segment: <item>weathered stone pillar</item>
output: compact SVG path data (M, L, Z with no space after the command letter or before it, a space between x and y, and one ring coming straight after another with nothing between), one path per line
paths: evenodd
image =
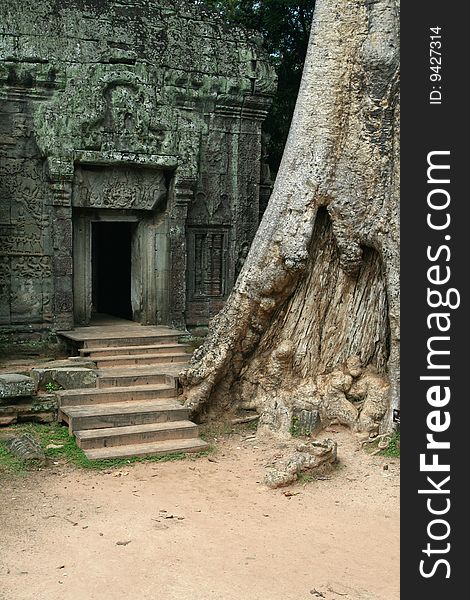
M51 216L52 220L52 273L53 277L52 304L53 326L55 330L68 330L73 328L74 324L73 313L72 246L73 242L72 229L72 183L74 171L73 159L66 159L50 158L48 164L52 202Z
M170 316L172 326L182 330L186 330L185 314L186 308L186 275L187 263L186 234L186 222L188 211L188 207L194 195L196 180L189 178L180 178L176 176L173 187L170 192L173 196L171 200L169 236L170 268Z

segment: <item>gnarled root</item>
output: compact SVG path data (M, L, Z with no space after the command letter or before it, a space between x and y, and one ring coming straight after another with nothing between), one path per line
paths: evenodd
M337 461L337 443L330 439L326 439L321 442L311 442L297 445L295 449L278 461L272 469L265 475L265 482L268 487L275 488L286 486L296 481L302 474L315 475L322 474L332 470Z

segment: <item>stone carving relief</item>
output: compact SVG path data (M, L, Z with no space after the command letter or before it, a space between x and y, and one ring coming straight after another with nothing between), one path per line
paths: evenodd
M35 124L39 146L49 160L67 156L72 158L74 151L82 150L170 155L176 154L176 142L177 118L173 107L158 103L158 72L153 73L154 81L140 76L132 65L97 64L70 67L69 77L64 91L55 95L50 102L39 106L35 115Z
M15 276L23 278L33 279L37 278L44 279L50 277L52 274L51 258L46 256L41 257L19 257L15 259L12 264L12 268Z
M0 225L0 253L4 255L11 256L30 254L43 255L41 231L38 226L31 224L25 225L19 224L17 225Z
M178 138L177 153L179 159L178 176L184 179L193 179L197 178L199 167L198 163L200 155L201 135L206 134L207 126L201 115L191 114L191 118L186 114L181 111L177 116L178 130L177 140Z
M274 74L272 66L264 60L260 60L256 52L251 48L240 50L240 55L244 62L244 70L243 74L251 80L252 84L252 92L258 94L264 94L269 95L274 93L277 88L277 80ZM258 40L260 49L262 45L262 40Z
M11 281L10 258L0 256L0 323L8 323L10 319L10 287Z
M210 134L205 152L205 161L207 165L207 169L209 173L218 173L222 174L227 173L228 153L223 150L225 146L229 141L225 132L214 131Z
M193 275L192 298L222 297L225 295L228 240L227 230L220 228L208 228L206 229L193 229L190 234L191 254L194 262L194 266L192 270Z
M45 221L44 212L44 200L47 195L47 186L44 180L43 172L36 161L26 161L19 159L5 159L0 167L0 223L34 222L38 224Z
M171 133L171 119L161 108L155 112L155 103L150 101L148 86L128 73L124 76L109 74L101 84L99 92L101 99L97 118L83 124L83 148L90 149L126 151L132 150L136 151L148 148L152 152L165 153L170 150L173 144Z
M103 208L153 210L164 209L167 193L165 178L163 171L150 169L141 169L129 167L89 167L83 166L77 169L74 180L72 202L73 206L85 208Z
M44 256L39 257L31 256L18 256L14 257L0 257L0 283L2 290L0 297L0 319L4 322L9 322L11 317L15 322L26 322L32 319L40 320L50 312L51 300L50 292L52 271L51 258Z
M146 124L139 120L136 108L142 100L136 86L129 84L121 84L115 82L107 84L102 92L104 103L103 111L99 118L83 125L83 143L84 148L93 148L106 149L113 148L118 149L127 148L135 146L135 139L145 135Z
M0 285L6 285L10 280L10 257L0 256Z
M175 323L204 322L220 308L232 282L240 244L252 238L256 224L252 207L258 207L259 163L258 141L276 79L267 55L247 30L222 26L219 18L201 17L199 8L168 0L134 1L130 19L120 0L93 3L93 16L80 0L70 0L66 9L54 0L40 0L23 11L10 9L21 4L20 0L0 1L0 21L6 21L6 43L12 45L5 56L15 56L15 62L0 57L0 84L7 107L2 140L0 174L0 318L3 323L54 323L54 328L72 325L72 224L73 208L134 210L136 218L167 211L163 228L171 269L161 291L169 305L167 313ZM46 35L31 36L25 33L25 19ZM245 141L247 131L254 138L251 145ZM194 306L188 306L187 298L194 298Z
M224 193L212 194L207 194L201 190L196 192L193 205L191 206L189 214L189 221L193 224L208 225L212 223L223 224L227 224L231 222L231 212L230 200L228 194Z
M24 280L15 285L16 281L12 281L11 306L11 313L14 321L20 322L24 321L35 320L41 317L42 311L42 294L38 294L35 286L33 280Z
M10 202L7 200L1 197L0 202L0 224L9 224L11 219L10 214L11 216L11 209Z

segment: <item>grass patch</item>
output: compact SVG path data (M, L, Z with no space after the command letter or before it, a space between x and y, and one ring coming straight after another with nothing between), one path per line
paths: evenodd
M394 458L400 458L400 431L398 428L393 434L390 442L387 448L380 452L379 455L382 456Z
M300 437L302 436L300 424L299 420L297 416L293 416L291 422L291 427L290 425L289 431L292 437Z
M52 393L55 391L62 389L62 386L52 381L48 381L44 386L44 388L47 392Z
M302 472L303 473L298 474L297 482L301 484L305 484L310 483L317 480L317 476L308 473Z
M400 458L400 430L397 429L389 435L383 438L379 435L376 439L366 441L363 445L364 452L377 456L393 458ZM380 444L388 438L390 440L387 447L382 450Z
M212 448L198 453L174 453L161 456L151 456L104 460L89 460L83 451L77 446L75 437L69 435L67 427L56 424L47 425L33 424L12 425L8 430L17 435L28 432L37 438L43 448L48 461L65 463L79 468L101 470L125 466L140 462L167 462L191 457L195 458L210 455ZM0 440L0 472L22 473L36 466L27 461L22 461L8 452ZM47 449L48 445L60 446Z
M256 432L258 427L259 419L255 419L245 424L240 424L242 429L247 431L250 432Z
M292 437L297 438L309 437L312 432L300 418L297 414L292 416L291 425L289 431Z

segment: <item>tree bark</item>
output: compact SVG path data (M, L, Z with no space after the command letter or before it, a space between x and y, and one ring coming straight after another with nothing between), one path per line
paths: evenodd
M317 0L301 86L285 151L269 204L242 270L223 310L212 320L206 341L196 352L188 369L181 376L187 406L194 416L217 410L226 411L236 407L255 408L260 414L260 427L282 432L291 430L295 419L302 417L319 426L338 421L356 430L374 431L391 429L391 409L399 405L399 95L399 12L397 0Z

